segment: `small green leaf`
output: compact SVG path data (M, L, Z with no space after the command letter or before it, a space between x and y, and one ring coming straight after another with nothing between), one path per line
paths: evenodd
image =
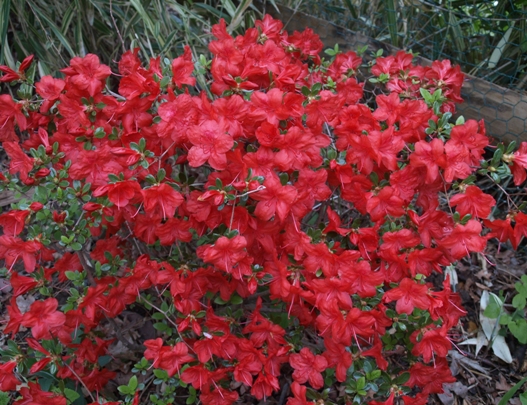
M94 137L101 139L105 137L106 135L104 128L100 127L98 127L94 132Z
M100 356L98 359L98 363L100 367L103 367L107 365L112 359L112 357L108 355L103 355L105 356Z
M128 388L129 388L131 392L135 392L135 389L136 391L138 384L138 380L136 375L132 376L128 384Z
M76 242L75 242L70 245L70 246L73 250L78 251L82 250L82 245L80 243Z
M508 327L511 332L516 339L522 344L527 344L527 321L524 319L519 319L513 322L509 322Z
M131 392L128 386L123 385L118 387L118 391L122 393L122 394L129 395L133 393L133 391Z
M517 294L517 295L513 297L512 304L514 308L519 309L523 309L526 307L527 299L523 294Z
M74 281L79 279L79 275L81 275L76 271L65 271L65 275L68 280Z
M158 322L153 325L154 329L155 329L161 332L166 332L171 329L164 323L162 322Z
M65 388L64 390L64 394L68 401L73 402L80 398L80 394L73 390L68 388Z
M8 393L1 391L0 392L0 405L8 405L10 401L10 396Z
M225 305L227 302L228 301L224 301L221 297L216 297L214 301L214 303L221 305Z
M230 303L234 305L238 305L243 303L243 299L239 296L237 295L233 295L230 300Z
M196 390L191 386L189 388L189 396L186 401L186 404L189 405L194 404L196 400L197 394Z
M365 386L366 385L366 381L365 377L360 377L357 381L356 383L357 391L362 390Z
M489 301L487 306L484 311L483 315L488 318L494 319L498 318L500 314L502 309L503 303L496 295L491 293L489 296Z
M162 182L164 179L166 175L166 173L165 169L161 168L158 172L157 174L157 178L158 182Z
M168 380L169 377L167 372L166 370L158 369L154 369L153 372L156 378L158 378L164 381Z
M432 104L434 100L434 98L430 93L429 91L423 88L419 88L420 92L424 100L427 104Z
M398 385L402 385L406 383L410 378L410 373L406 372L405 372L400 375L394 380L394 383Z
M171 77L167 76L164 76L160 83L160 87L163 89L167 87L171 80Z

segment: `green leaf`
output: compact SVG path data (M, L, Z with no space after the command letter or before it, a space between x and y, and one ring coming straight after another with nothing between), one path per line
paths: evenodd
M73 250L78 251L82 250L82 246L79 242L75 242L70 245L70 246Z
M503 303L495 294L491 293L490 295L489 293L489 301L487 306L484 311L483 315L488 318L494 319L498 318L502 310L503 304Z
M74 281L79 279L80 274L76 271L65 271L65 275L68 280Z
M103 355L105 356L100 356L98 359L98 363L100 367L103 367L107 365L112 359L112 357L108 355Z
M98 127L94 132L94 136L99 139L101 139L105 137L106 135L104 128L100 127Z
M517 319L519 320L509 322L508 327L510 331L517 340L522 344L527 344L527 321L524 319Z
M522 294L518 294L513 297L512 302L513 307L517 309L524 309L526 306L527 302L527 298Z
M196 400L197 394L196 390L191 386L189 388L189 396L186 401L186 404L189 405L194 404Z
M158 369L154 369L153 372L156 378L158 378L164 381L167 381L169 378L169 376L166 370Z
M400 375L394 380L394 383L398 385L402 385L406 383L410 378L410 373L406 372L405 372Z
M230 300L230 303L234 305L238 305L243 303L243 298L237 295L233 295Z
M67 388L64 389L64 394L68 401L73 402L80 398L80 394L78 393L74 390Z
M155 329L161 332L167 332L171 329L170 328L169 326L162 322L158 322L153 325L153 326Z
M366 385L366 381L365 377L361 377L357 380L356 385L357 391L362 390L365 386Z
M425 102L430 105L431 104L433 103L434 99L432 95L431 95L429 91L423 88L420 88L420 93L422 96Z
M220 297L219 296L215 298L214 303L221 305L224 305L228 302L226 301L225 301Z
M118 391L122 393L122 394L129 395L133 394L133 391L130 391L129 387L124 385L118 387Z
M136 391L138 384L138 380L136 375L132 376L128 384L128 388L132 391L130 392L135 392L135 389Z
M161 168L158 172L157 174L157 178L158 182L162 182L164 179L166 175L166 173L165 169Z

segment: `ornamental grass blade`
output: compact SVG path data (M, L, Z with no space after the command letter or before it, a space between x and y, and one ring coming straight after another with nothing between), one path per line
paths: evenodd
M459 22L455 15L451 11L448 18L449 22L449 27L451 32L451 36L453 39L458 52L462 55L466 48L463 34L460 28Z
M160 47L163 47L165 42L160 35L156 35L156 29L155 24L150 17L149 12L148 14L140 0L130 0L130 3L135 9L139 15L143 23L148 30L152 35L157 40ZM150 53L154 54L150 40L149 36L147 36L147 41L149 45Z
M0 5L0 43L5 44L2 48L2 52L0 54L0 65L5 63L12 68L14 68L14 60L12 56L10 50L8 45L7 47L7 33L10 19L9 18L11 6L11 0L4 0Z
M41 29L42 28L45 32L47 28L52 31L55 37L60 43L64 48L70 56L72 58L76 56L76 53L71 45L68 40L61 31L59 27L41 10L34 4L29 6L42 25ZM27 4L31 4L29 1ZM44 27L44 23L46 24Z
M510 26L501 39L492 53L488 61L487 65L488 69L495 69L500 60L503 54L505 49L509 43L509 40L514 28L515 22L514 20Z
M505 405L509 404L510 399L514 396L519 389L527 382L527 376L520 381L511 388L502 398L499 402L498 405Z
M248 7L252 4L252 0L243 0L239 5L236 10L231 22L228 27L228 31L232 33L234 31L238 28L243 20L243 18Z
M232 18L233 18L236 12L236 7L232 1L230 0L220 0L221 6L220 8L222 8L227 12L231 19Z
M350 13L354 19L356 19L358 18L357 13L355 9L355 8L351 2L351 0L344 0L344 3L350 12Z
M384 0L384 11L386 19L388 24L388 28L392 44L393 46L398 46L398 42L397 19L395 2L392 0Z

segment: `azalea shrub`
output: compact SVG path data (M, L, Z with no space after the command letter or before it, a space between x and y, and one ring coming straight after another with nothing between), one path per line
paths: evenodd
M32 56L27 58L14 70L2 65L2 82L11 84L11 94L0 94L0 140L7 156L0 189L18 199L0 215L0 255L7 307L0 371L1 400L18 404L180 404L227 405L275 398L279 404L426 404L430 395L443 392L443 383L454 382L446 358L465 312L447 271L458 261L484 251L491 238L516 248L527 233L527 216L522 206L496 207L496 200L477 185L477 177L487 177L498 183L511 176L517 186L526 179L527 144L491 146L482 122L452 118L464 78L459 68L443 60L426 67L413 64L413 54L402 52L365 63L355 52L328 51L329 59L321 58L322 42L310 29L288 35L281 22L268 16L234 39L223 22L213 28L212 60L193 61L189 47L174 61L153 58L145 68L136 50L125 52L114 73L94 55L73 58L60 79L46 75L34 84ZM206 89L195 86L198 73L209 80ZM374 106L364 103L365 90L374 95ZM142 321L134 332L131 314Z

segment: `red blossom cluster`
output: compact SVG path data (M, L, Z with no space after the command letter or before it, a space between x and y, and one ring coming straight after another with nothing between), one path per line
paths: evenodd
M3 188L35 189L32 198L1 214L0 258L5 261L12 290L5 333L26 344L10 346L0 367L0 390L16 391L14 404L66 405L65 390L43 391L35 374L45 369L60 381L69 381L95 404L106 403L101 390L117 373L99 361L114 340L106 338L104 325L134 305L141 305L166 323L155 339L144 340L144 357L152 367L198 391L203 405L231 405L244 391L260 400L279 392L291 377L289 405L308 404L306 393L320 391L327 383L349 385L366 361L375 360L377 385L347 393L333 401L351 402L356 395L366 404L426 404L429 394L442 392L442 383L454 381L445 359L451 344L448 333L465 313L447 277L442 290L437 291L425 278L475 252L484 252L489 237L517 246L527 234L527 214L516 208L504 220L490 217L496 201L473 183L476 171L501 164L518 185L526 179L527 143L500 155L491 165L481 166L488 142L482 121L447 123L460 97L463 74L447 61L436 61L429 67L414 66L411 53L378 58L370 69L387 90L376 96L374 109L361 102L365 88L355 77L363 62L354 52L339 53L330 61L321 60L322 41L309 29L289 35L280 22L267 16L242 36L231 37L223 21L212 29L216 40L211 42L210 95L191 91L196 82L190 48L168 65L155 57L145 69L136 50L126 52L118 64L119 85L114 93L105 86L113 72L94 55L73 58L62 79L45 76L35 86L37 102L0 95L0 141L9 158L8 172L0 177ZM16 71L1 66L3 82L26 80L30 57ZM38 298L27 310L21 308L19 298L28 295ZM394 361L393 348L404 347L404 360ZM282 309L282 317L274 317L270 307ZM137 392L124 401L139 403Z

